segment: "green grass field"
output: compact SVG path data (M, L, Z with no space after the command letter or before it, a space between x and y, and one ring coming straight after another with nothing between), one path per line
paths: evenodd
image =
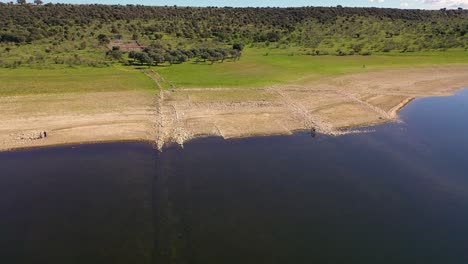
M80 92L95 92L132 90L153 91L156 89L155 83L142 73L140 71L129 68L117 67L108 67L104 68L78 68L56 69L30 69L26 68L10 69L0 69L0 95L18 95L41 94Z
M388 53L369 56L315 56L305 55L305 51L300 49L251 49L244 50L244 56L238 61L234 62L227 60L223 63L210 64L189 62L163 67L151 67L177 87L258 87L291 82L304 82L329 76L349 73L391 68L415 67L431 65L468 63L468 52L462 51L406 53ZM127 91L132 90L155 91L157 85L140 70L127 66L115 65L110 67L98 68L85 67L81 68L71 68L67 67L52 69L41 69L22 67L15 69L0 69L0 96L11 95L43 94L77 92Z
M291 82L306 81L326 76L380 69L391 68L414 67L432 65L462 63L468 63L468 52L460 50L456 51L439 52L399 53L388 53L369 56L314 56L304 55L304 51L292 49L246 49L239 61L233 62L227 60L223 63L209 64L196 64L192 62L165 67L152 67L158 72L177 87L256 87Z

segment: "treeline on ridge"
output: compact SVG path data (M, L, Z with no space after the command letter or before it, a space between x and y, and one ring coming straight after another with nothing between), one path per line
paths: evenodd
M367 55L376 52L409 52L431 50L442 50L455 48L468 49L468 11L463 9L449 10L411 10L380 8L315 7L287 8L176 7L160 7L136 5L87 5L53 4L40 5L26 4L22 0L23 4L0 4L0 66L22 63L31 64L65 63L70 64L105 65L110 57L104 54L114 46L121 46L118 41L133 41L136 45L149 46L154 43L171 46L170 50L189 50L195 46L227 49L237 42L252 47L286 48L291 47L299 47L307 49L309 54L318 55L351 55L356 54ZM105 36L108 40L105 44L97 36Z

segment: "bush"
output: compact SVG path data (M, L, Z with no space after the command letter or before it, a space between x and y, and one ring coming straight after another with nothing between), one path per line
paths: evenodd
M26 41L26 37L22 35L11 33L4 33L0 34L0 42L9 42L18 43L22 43Z

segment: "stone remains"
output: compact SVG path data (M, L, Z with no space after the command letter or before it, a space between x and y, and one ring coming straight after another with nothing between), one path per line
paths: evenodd
M29 132L24 132L16 136L16 140L26 140L31 141L43 139L47 137L48 135L47 131L27 131Z

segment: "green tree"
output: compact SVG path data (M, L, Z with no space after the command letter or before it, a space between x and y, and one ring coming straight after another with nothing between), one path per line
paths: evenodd
M103 34L99 34L98 36L98 40L100 45L105 45L110 43L110 41L107 35Z
M232 49L240 51L242 51L244 48L243 44L237 43L233 44L233 45Z
M120 49L114 49L110 51L108 51L106 55L112 59L117 60L121 60L122 58L122 51L121 53Z
M150 67L153 62L153 60L147 53L143 52L138 52L134 55L136 60L140 62L141 65L146 64L148 64Z
M182 54L178 56L177 59L178 62L181 63L188 61L188 56L184 54Z
M165 59L164 55L160 53L156 53L152 58L156 64L157 65L163 63L164 63Z

